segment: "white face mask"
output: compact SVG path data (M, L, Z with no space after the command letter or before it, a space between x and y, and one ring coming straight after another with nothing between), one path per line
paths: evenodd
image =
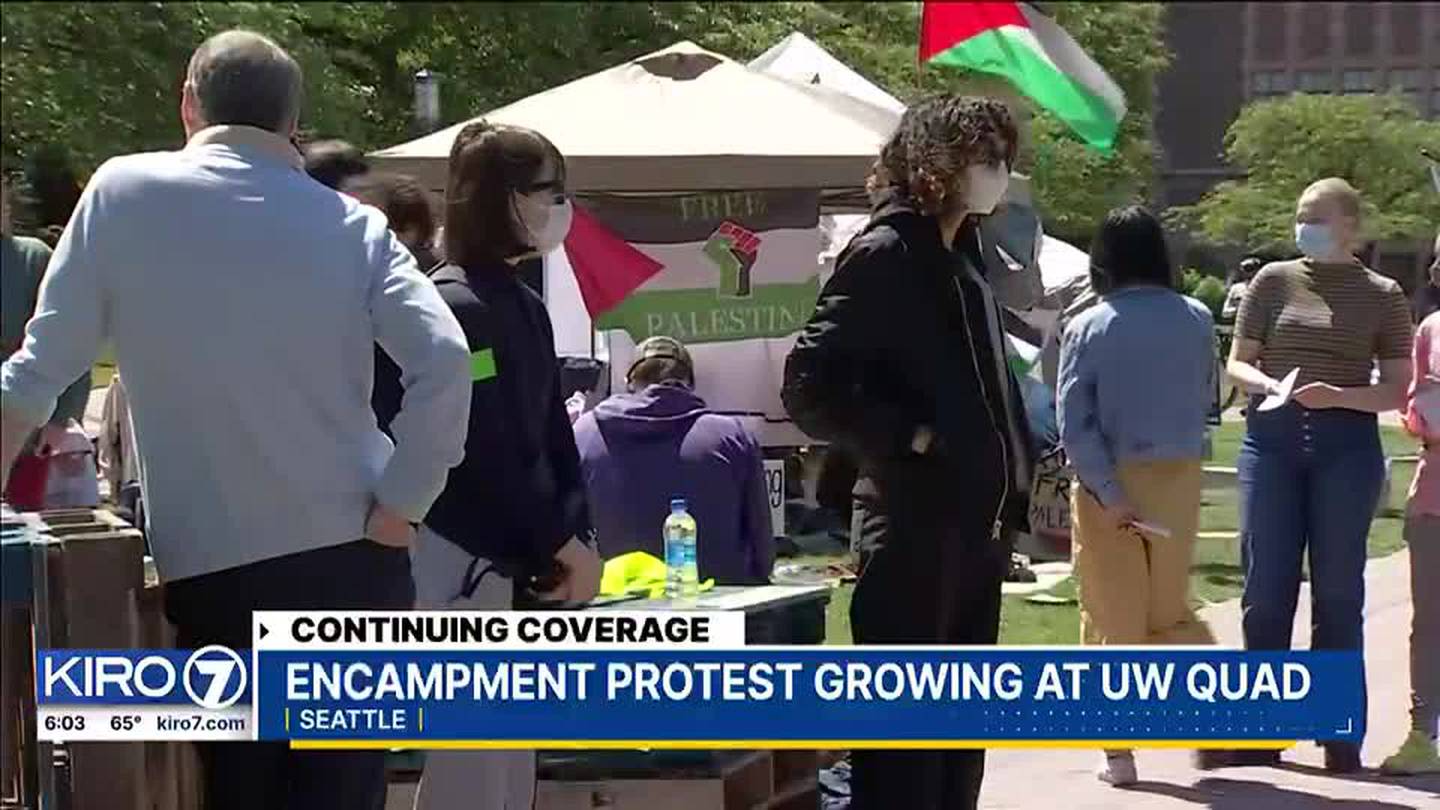
M518 235L542 255L548 254L561 246L569 232L573 217L572 203L568 198L557 203L553 194L546 192L534 194L513 194L513 209Z
M1009 185L1009 168L1002 163L996 166L982 165L972 165L966 168L966 208L971 213L989 215L1003 199Z

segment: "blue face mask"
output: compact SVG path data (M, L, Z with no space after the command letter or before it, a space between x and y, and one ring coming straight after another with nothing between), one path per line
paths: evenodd
M1295 229L1295 242L1297 247L1305 256L1315 259L1333 258L1337 255L1336 242L1330 225L1321 223L1297 223Z

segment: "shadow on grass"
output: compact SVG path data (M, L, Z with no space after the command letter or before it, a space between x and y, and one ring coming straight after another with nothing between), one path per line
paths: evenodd
M1243 569L1238 564L1228 563L1212 563L1197 564L1191 568L1192 576L1202 577L1206 583L1219 587L1232 588L1242 588L1244 581Z
M1390 784L1399 785L1409 789L1426 792L1440 797L1440 775L1390 776L1375 770L1366 770L1352 774L1334 774L1323 769L1301 763L1285 762L1280 765L1279 769L1310 776L1339 779L1354 782L1377 784Z

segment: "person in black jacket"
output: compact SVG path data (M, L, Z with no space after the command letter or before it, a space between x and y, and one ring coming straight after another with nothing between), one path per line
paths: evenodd
M998 639L1001 589L1009 557L1002 535L1023 525L1029 489L1030 444L1018 387L1006 361L1000 309L983 275L975 217L990 213L1003 197L1016 150L1017 130L1005 105L987 98L940 96L910 108L878 158L870 185L876 203L869 226L848 244L786 363L783 399L790 416L809 436L838 445L859 462L855 507L861 570L850 612L853 639L860 644L994 644ZM985 755L978 751L856 751L852 756L853 810L953 810L976 807Z
M449 260L430 275L462 326L471 350L472 400L464 460L450 472L446 487L424 520L411 556L418 606L433 609L510 610L518 589L547 602L583 603L597 595L601 573L574 436L563 401L551 325L544 303L518 276L519 261L557 248L567 234L572 216L562 156L548 140L532 130L478 122L461 129L452 146L446 195L445 254ZM532 804L535 778L534 751L430 751L415 802L418 810L529 808Z

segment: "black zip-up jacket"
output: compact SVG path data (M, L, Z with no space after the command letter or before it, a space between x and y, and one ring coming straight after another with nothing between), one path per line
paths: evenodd
M515 579L547 575L555 553L574 535L585 541L593 534L573 431L562 398L551 324L544 303L508 264L498 262L464 269L450 263L439 266L429 275L463 327L471 353L472 398L464 460L450 471L446 486L426 517L426 526L473 554L493 563L500 572ZM402 388L398 381L377 381L378 412L383 416L397 412Z
M1001 380L978 281L962 270L961 261L982 268L975 228L962 229L954 252L942 243L937 222L890 195L875 209L870 225L847 246L786 363L783 401L791 417L808 435L840 445L857 459L863 475L890 509L910 507L932 513L984 513L1015 529L1025 528L1029 485L1010 485L1018 453L1031 453L1018 384L1007 368ZM1011 406L1018 409L1019 447L1012 447L1001 386L1009 386ZM912 452L911 443L921 425L933 429L936 440L924 457Z

